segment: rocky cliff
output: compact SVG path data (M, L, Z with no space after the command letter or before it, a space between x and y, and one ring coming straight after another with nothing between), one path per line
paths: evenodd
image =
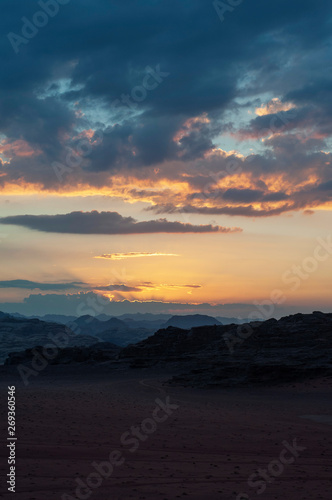
M273 319L263 322L255 322L242 325L208 326L183 330L171 327L159 331L151 337L135 345L129 346L120 352L120 357L132 359L132 366L149 366L164 363L171 364L177 373L180 369L183 373L175 375L170 383L197 386L229 386L279 382L297 380L305 378L332 374L332 315L316 312L312 314L298 314L277 320Z

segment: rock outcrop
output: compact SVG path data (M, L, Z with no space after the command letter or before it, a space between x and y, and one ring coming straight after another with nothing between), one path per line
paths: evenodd
M171 364L176 374L170 383L194 386L238 386L252 384L276 383L303 379L310 377L332 375L332 314L315 312L311 314L298 314L282 318L278 321L273 319L263 322L254 322L243 325L231 325L198 327L187 331L171 327L159 331L151 337L137 344L124 348L120 353L120 358L132 360L132 366L153 366L157 364Z

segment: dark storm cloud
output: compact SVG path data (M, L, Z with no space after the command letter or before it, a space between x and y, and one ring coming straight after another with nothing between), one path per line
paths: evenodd
M46 25L36 30L29 24L42 9L41 2L4 2L0 24L0 53L2 64L0 83L0 130L14 153L0 164L0 184L31 182L49 188L73 187L85 183L97 186L110 185L109 173L131 170L136 176L144 168L158 166L167 175L168 162L177 161L178 178L191 162L205 161L198 168L217 172L211 154L221 133L227 130L242 138L258 138L270 136L272 131L284 135L311 130L312 140L301 146L293 138L275 137L264 142L265 149L251 161L243 160L244 171L254 177L279 172L296 182L312 171L321 184L330 180L330 170L318 146L332 133L331 76L331 2L324 0L315 1L289 0L243 2L226 15L222 24L212 4L203 0L136 1L102 0L62 1L55 15L49 15ZM53 161L66 165L66 157L81 129L101 129L104 138L61 183L52 169ZM293 102L295 109L258 117L243 125L226 122L225 112L238 110L260 98L265 93L278 96L281 103ZM256 185L246 191L240 187L223 193L225 201L245 203L286 201L286 195L266 192ZM23 141L35 154L15 155L16 141ZM26 39L14 51L9 31ZM205 182L201 171L191 171L192 182ZM208 120L188 124L189 119L204 115ZM251 214L252 207L228 207ZM288 200L284 207L301 205L299 200ZM26 37L27 22L34 33Z
M46 232L81 234L135 234L158 233L213 233L220 232L224 233L239 232L241 228L228 228L219 226L205 225L194 225L186 223L172 222L162 219L138 222L131 217L124 217L116 212L101 212L94 211L90 212L73 212L68 214L54 215L25 215L11 216L0 218L0 224L15 225Z
M309 109L289 109L291 110L278 112L256 117L256 118L250 121L246 128L239 131L239 135L245 138L257 138L264 137L273 133L279 133L295 129L302 125L306 125L309 119L310 113Z
M317 190L322 191L331 191L332 193L332 180L329 181L324 183L321 183L317 188Z
M330 111L332 106L331 101L332 96L331 79L327 77L325 72L329 73L329 67L323 67L321 73L317 75L313 75L312 79L306 82L304 82L302 86L296 89L290 90L285 96L285 100L289 100L303 106L312 104L325 107L327 106Z
M256 117L255 119L251 120L249 124L238 132L240 137L244 139L249 138L257 138L269 136L273 133L278 134L297 129L312 130L322 135L329 136L332 132L332 105L330 108L327 99L331 99L332 95L326 95L326 101L321 103L323 107L319 108L313 106L309 106L297 109L295 108L288 110Z
M124 166L134 167L147 166L160 163L167 159L175 158L177 153L180 149L172 140L174 132L181 123L178 118L174 118L166 117L162 119L146 117L137 123L127 121L122 124L117 124L104 130L103 141L101 145L93 150L89 156L87 169L90 171L103 171L120 169Z
M193 199L205 200L203 199L214 200L222 200L229 201L235 203L271 202L283 201L289 198L288 194L281 192L274 192L266 193L263 191L256 189L245 188L241 189L233 188L224 191L216 190L212 190L208 193L194 193L188 196L188 199L195 200Z
M233 189L229 189L223 193L222 197L226 200L230 200L231 201L248 203L261 200L262 199L264 194L263 192L259 190L249 189L241 189L231 188Z

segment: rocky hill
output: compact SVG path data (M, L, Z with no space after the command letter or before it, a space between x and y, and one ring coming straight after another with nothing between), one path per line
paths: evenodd
M173 316L167 320L163 326L166 328L169 326L176 327L184 329L188 329L200 326L219 325L221 324L217 319L210 316L204 315L197 314L193 315L186 315L182 316L178 315Z
M232 325L201 327L184 330L171 327L159 331L154 335L139 343L123 349L120 353L121 359L132 359L132 366L152 366L165 363L172 366L176 374L171 381L172 384L196 386L230 386L278 382L295 380L322 375L332 375L332 314L316 312L312 314L298 314L277 320L273 319L263 322L255 322L242 325Z

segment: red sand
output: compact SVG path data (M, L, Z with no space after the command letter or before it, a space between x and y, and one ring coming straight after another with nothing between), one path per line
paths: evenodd
M26 388L13 376L1 376L1 395L6 399L7 385L16 384L18 437L17 454L17 490L15 494L1 490L5 497L17 500L60 500L65 493L75 499L76 477L86 481L87 476L95 470L91 464L107 460L112 450L120 450L126 460L122 465L115 467L112 475L84 497L99 500L149 500L185 498L198 500L235 499L240 492L246 493L248 498L312 500L331 499L332 426L300 418L303 415L332 415L331 381L322 381L270 388L205 390L161 387L165 374L144 370L131 370L127 372L96 371L90 367L73 368L54 367L38 377ZM133 426L152 416L156 397L164 401L168 394L171 402L180 405L165 422L158 423L156 431L148 436L132 454L127 446L120 446L121 435ZM285 466L284 471L269 484L262 495L257 495L256 489L247 485L248 477L259 468L266 468L271 461L278 459L285 440L291 444L296 437L298 444L306 448L293 463ZM1 407L1 426L2 444L6 438L6 406ZM8 473L6 462L7 449L1 446L1 477Z

